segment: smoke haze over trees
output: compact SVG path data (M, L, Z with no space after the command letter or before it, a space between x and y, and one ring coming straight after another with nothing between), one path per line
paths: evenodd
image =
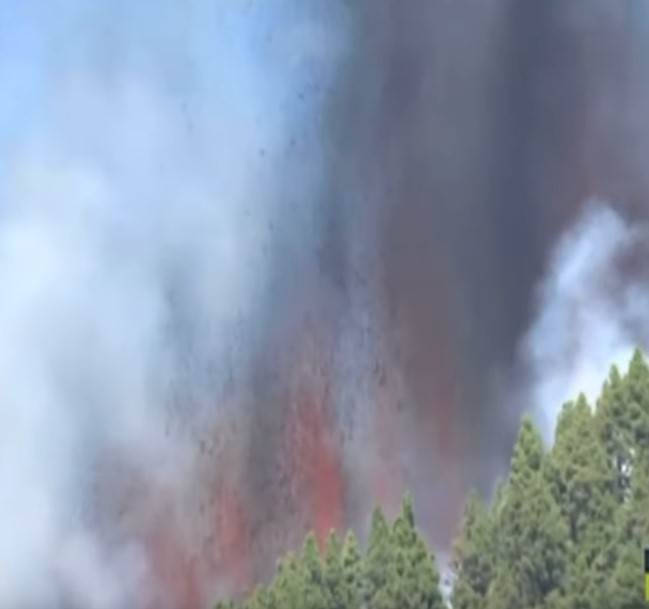
M529 417L523 419L513 450L509 473L488 505L476 493L468 497L458 536L453 547L453 580L449 602L453 609L630 609L644 606L643 545L649 534L649 466L647 438L649 433L649 366L640 351L636 351L624 376L614 365L593 407L583 394L564 404L557 421L554 446L546 450L540 432ZM311 532L298 555L290 554L278 563L277 574L269 585L257 587L244 603L220 602L216 609L361 609L442 609L448 605L442 597L438 567L416 525L412 498L406 497L394 522L388 522L380 508L374 509L366 548L361 552L353 532L349 532L342 543L333 531L320 551Z

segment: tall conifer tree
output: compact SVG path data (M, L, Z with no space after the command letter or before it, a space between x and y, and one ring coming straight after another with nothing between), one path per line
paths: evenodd
M367 609L394 609L395 603L394 579L393 574L395 565L392 533L381 508L376 508L373 513L369 542L365 559L364 582L364 598Z
M488 590L493 578L495 562L493 528L489 511L480 497L476 494L471 494L468 499L463 517L460 536L454 546L453 551L453 568L455 577L451 599L453 609L484 609Z
M498 530L498 562L494 584L499 602L508 603L515 597L519 607L540 607L547 596L560 590L566 561L565 546L568 531L548 484L544 466L544 452L541 436L529 418L524 418L514 450L509 483L497 524ZM495 608L493 599L489 606ZM512 585L515 592L512 598Z

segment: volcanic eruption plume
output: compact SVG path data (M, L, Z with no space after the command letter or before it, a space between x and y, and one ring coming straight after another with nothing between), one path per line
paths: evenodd
M369 1L116 2L86 6L77 0L5 4L0 10L0 178L0 523L0 606L24 609L204 609L220 595L238 595L269 575L277 557L313 529L321 541L331 528L354 527L362 537L374 502L394 511L405 489L413 492L423 530L441 551L447 548L467 487L488 492L507 462L520 412L530 408L549 414L582 380L588 385L609 359L646 340L646 251L649 72L649 10L643 0L611 3L607 0Z

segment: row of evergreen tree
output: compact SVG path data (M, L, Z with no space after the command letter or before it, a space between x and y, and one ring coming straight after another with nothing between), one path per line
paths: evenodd
M499 487L489 506L477 495L469 496L453 555L453 587L449 601L453 609L639 609L644 606L643 547L649 543L649 368L640 351L636 351L624 376L614 366L593 409L583 395L565 405L558 419L553 447L546 452L540 434L528 417L523 420L513 453L509 476ZM310 533L300 554L289 554L280 563L272 583L257 589L243 604L219 603L217 609L441 609L446 606L441 594L435 559L415 526L412 503L407 496L398 517L390 524L378 508L374 511L367 549L362 552L352 531L342 541L332 532L323 553Z

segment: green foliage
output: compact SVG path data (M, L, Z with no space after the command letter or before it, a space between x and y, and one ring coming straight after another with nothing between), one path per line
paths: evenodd
M558 421L555 444L552 451L550 464L551 476L550 483L556 500L569 527L570 540L575 547L589 542L588 537L597 534L601 525L610 523L616 507L612 495L614 488L614 473L607 459L605 451L596 433L591 410L582 394L576 403L569 403L565 405ZM601 547L600 539L591 539L589 544ZM596 551L596 547L591 547L589 551Z
M530 418L523 419L514 449L508 478L498 488L490 506L473 493L468 499L451 559L454 577L451 601L452 609L637 609L644 608L643 547L649 545L649 369L640 351L635 352L626 375L612 368L594 412L583 395L565 405L557 422L554 446L546 453L539 433ZM332 531L323 556L313 535L308 535L300 555L288 554L280 563L271 584L257 589L243 605L220 602L218 609L444 609L436 564L416 526L412 499L406 495L397 518L390 524L379 507L373 512L367 550L362 552L352 531L347 533L343 543Z
M519 609L523 606L520 602L518 581L516 581L514 571L503 566L497 570L494 580L487 593L484 599L486 609Z
M509 483L502 509L496 521L498 536L496 580L494 584L499 590L498 596L502 602L507 602L512 588L519 603L526 607L540 606L548 595L559 589L566 562L566 546L567 528L548 484L544 466L545 457L541 437L530 419L524 419L514 450Z
M617 490L616 497L620 503L627 499L630 487L631 473L635 456L640 450L649 445L649 369L640 351L636 350L631 361L626 377L621 377L617 368L613 367L608 380L603 389L596 415L596 421L599 434L607 455L613 466L616 473Z
M396 596L396 583L392 576L396 567L394 550L391 530L381 508L377 508L373 511L369 543L364 563L364 584L363 595L366 605L374 609L394 609Z
M565 405L557 424L555 444L552 451L549 469L549 482L569 531L567 554L568 562L564 579L566 609L597 607L613 565L612 553L615 549L615 516L618 503L615 496L616 486L616 474L597 432L593 414L584 396L580 395L577 401Z
M344 589L346 601L345 605L346 609L358 609L362 606L363 583L363 571L362 558L355 535L352 531L348 532L343 545L342 552L342 562L345 585Z
M495 554L495 542L492 518L487 507L479 496L475 494L470 494L465 509L460 535L453 548L453 567L455 578L451 600L454 609L483 609L486 604L486 596L494 576Z
M444 607L439 589L439 576L434 559L428 552L426 544L416 529L411 496L407 495L402 502L401 512L393 524L392 531L392 539L394 559L394 572L392 576L392 587L394 598L394 606L404 609L433 609Z
M327 609L345 609L349 601L346 588L345 576L342 559L342 546L336 533L332 530L328 539L324 565L323 580L326 597L326 605Z
M629 501L623 505L618 514L617 527L618 537L617 541L618 559L608 583L608 600L623 609L628 609L644 606L644 583L639 575L643 572L643 547L649 545L649 461L646 450L643 450L634 461L631 479Z
M246 605L246 609L279 609L280 606L283 607L283 605L279 605L275 602L275 598L272 590L271 590L260 587L254 591ZM234 605L229 605L227 609L234 609Z
M285 609L301 609L303 605L304 593L304 577L301 563L295 554L289 553L286 557L279 565L276 577L270 588L272 599L278 608Z
M631 435L630 418L627 411L627 401L625 397L625 384L617 368L612 366L608 380L604 385L595 416L595 423L601 444L615 474L615 497L618 503L622 502L629 486L629 478L628 469L631 456Z
M322 560L314 533L310 533L306 538L302 556L301 567L303 583L303 609L328 609L327 594L327 590L325 586L324 571Z

